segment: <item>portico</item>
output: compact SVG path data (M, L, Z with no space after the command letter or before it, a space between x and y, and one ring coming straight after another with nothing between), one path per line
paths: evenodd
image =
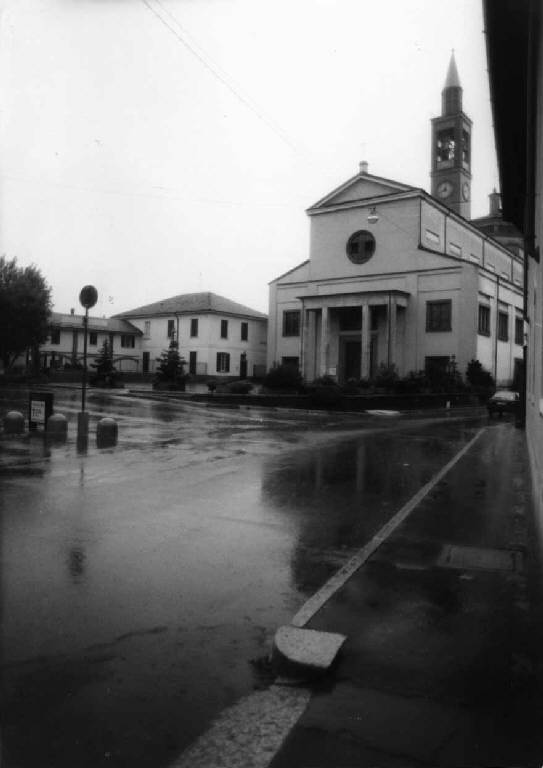
M341 384L351 379L366 379L374 376L380 364L395 365L399 370L403 370L403 343L409 294L399 290L323 295L307 295L298 297L302 304L302 335L300 367L307 381L326 375L334 377Z

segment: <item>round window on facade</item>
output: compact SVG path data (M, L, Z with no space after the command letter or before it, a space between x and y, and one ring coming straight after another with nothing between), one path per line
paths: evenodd
M376 245L375 238L371 232L365 230L361 230L352 234L347 242L346 251L349 258L354 264L362 264L368 261L374 254Z

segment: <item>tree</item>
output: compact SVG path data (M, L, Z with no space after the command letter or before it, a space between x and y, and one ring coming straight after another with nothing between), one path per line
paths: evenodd
M34 266L18 267L15 258L8 261L3 255L0 259L0 357L6 371L10 368L18 356L24 353L29 348L35 348L45 341L49 333L49 324L51 309L51 290L38 268Z
M114 366L113 359L113 353L111 345L106 338L99 353L91 367L96 368L96 374L91 377L91 384L98 384L103 381L107 384L114 385L115 377L117 372Z
M171 339L168 349L163 352L160 357L156 359L159 364L156 371L156 384L166 384L174 388L184 388L184 385L186 376L184 370L185 361L181 356L178 349L178 345L174 338Z

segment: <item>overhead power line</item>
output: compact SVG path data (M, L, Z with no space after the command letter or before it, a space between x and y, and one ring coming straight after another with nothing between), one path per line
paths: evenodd
M284 131L272 121L256 103L249 97L244 95L232 82L232 78L220 72L218 67L204 51L199 44L190 42L186 39L189 34L182 26L175 16L163 6L160 0L155 0L154 5L152 0L140 0L144 5L206 69L230 91L243 105L251 111L287 144L292 150L297 151L296 147Z

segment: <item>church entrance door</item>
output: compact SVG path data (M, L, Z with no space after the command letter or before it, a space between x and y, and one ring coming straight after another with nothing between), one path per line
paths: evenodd
M344 383L351 379L359 381L361 369L361 344L360 340L353 340L343 339L343 369L341 373L340 380Z

